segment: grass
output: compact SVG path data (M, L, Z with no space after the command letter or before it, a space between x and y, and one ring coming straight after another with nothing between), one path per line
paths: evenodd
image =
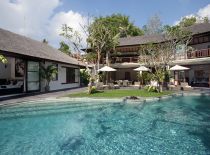
M71 94L67 95L67 97L94 97L98 98L96 97L105 98L119 98L129 96L147 97L159 97L165 95L172 94L172 92L170 91L165 91L161 93L154 92L150 92L143 90L106 90L102 91L99 91L93 94L87 94L87 92L83 92Z

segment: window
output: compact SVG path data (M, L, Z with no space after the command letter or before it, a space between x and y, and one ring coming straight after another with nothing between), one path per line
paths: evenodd
M203 43L203 37L199 37L199 43Z
M208 42L209 40L208 36L204 36L204 42Z
M80 75L79 77L80 73L80 70L79 69L75 69L75 83L79 83Z
M75 83L75 69L73 68L66 68L66 83Z
M193 40L193 44L197 44L198 42L198 38L194 38Z
M57 74L55 74L52 80L53 81L57 81L58 79L58 64L52 64L56 67L57 71Z

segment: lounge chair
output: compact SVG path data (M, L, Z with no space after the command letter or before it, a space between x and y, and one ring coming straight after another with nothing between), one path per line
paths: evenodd
M140 86L140 82L134 82L134 85L132 85L136 88L140 88L141 84Z
M120 87L118 84L110 83L108 84L110 89L119 89Z
M184 90L188 91L193 90L193 87L189 86L187 82L181 82L180 85L182 90Z
M123 80L123 87L127 87L128 85L128 80Z
M119 81L116 81L119 86L122 86L122 80L117 80Z

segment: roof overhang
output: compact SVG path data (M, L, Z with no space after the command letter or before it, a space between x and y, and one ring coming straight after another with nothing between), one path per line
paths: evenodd
M177 64L180 65L197 65L206 64L210 64L210 57L205 57L207 58L201 58L191 59L177 60L173 61L172 64L173 65Z

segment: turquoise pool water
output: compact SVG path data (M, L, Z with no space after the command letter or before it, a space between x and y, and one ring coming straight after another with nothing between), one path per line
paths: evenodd
M197 154L201 155L210 154L210 97L204 96L189 96L187 97L178 97L158 102L132 104L104 102L80 102L60 101L56 103L52 101L44 104L40 102L29 104L22 104L17 106L4 108L0 108L0 154L3 155L46 155L79 154L83 155L106 154L111 154L115 155L120 154L147 154L151 155L158 154L181 154L179 155L187 154L191 155Z

